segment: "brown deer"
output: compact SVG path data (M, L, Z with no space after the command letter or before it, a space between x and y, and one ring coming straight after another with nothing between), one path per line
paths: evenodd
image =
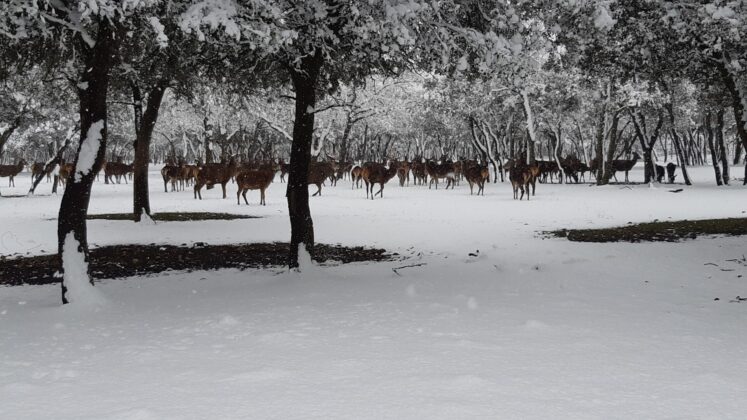
M285 177L289 170L289 164L284 161L285 160L281 158L279 161L280 179L281 184L286 182Z
M512 185L514 195L514 199L522 200L526 191L527 200L529 200L530 194L529 187L532 186L532 195L534 195L537 179L540 175L540 170L539 165L535 164L532 165L520 164L516 161L511 167L509 173L509 179ZM517 193L521 189L521 196Z
M238 186L237 197L237 204L240 204L240 196L243 196L245 203L249 205L246 196L247 191L260 189L260 205L266 205L265 196L265 191L273 181L276 173L279 169L279 165L273 165L271 168L263 167L259 169L246 170L239 173L236 177L236 182Z
M70 163L61 163L59 167L58 178L61 185L66 185L68 178L73 174L75 169L74 164Z
M352 185L351 189L358 188L360 188L360 186L362 178L362 167L358 165L354 165L351 170L350 173L351 175Z
M398 169L397 174L399 181L399 186L404 187L406 182L409 187L410 177L410 163L406 160L399 164L399 168Z
M413 180L416 185L424 185L427 181L427 174L426 170L425 165L421 160L415 160L410 164L410 168L413 175Z
M437 190L438 188L439 179L446 179L447 183L446 190L450 186L454 189L455 179L455 169L453 163L446 162L439 164L433 161L428 160L425 164L426 173L430 179L429 190L435 180L436 188Z
M625 183L629 183L629 172L635 165L640 157L635 151L633 154L633 159L617 159L612 161L613 176L617 182L616 172L621 171L625 171Z
M166 164L161 170L161 174L163 179L165 192L168 192L167 185L170 181L171 185L171 191L174 192L177 190L177 184L181 168L175 165L170 165Z
M14 179L16 175L23 171L26 164L25 160L21 159L14 165L0 165L0 177L9 177L9 187L11 186L15 187Z
M469 184L470 190L470 194L473 195L473 188L476 184L478 187L477 195L484 195L484 190L485 182L489 180L489 170L487 166L478 165L477 163L473 165L468 165L464 171L465 178Z
M47 182L51 182L51 176L54 169L52 165L45 173L45 169L46 163L44 162L36 162L31 165L32 182L39 176L43 174L46 175Z
M105 183L112 183L114 182L112 178L116 179L116 183L119 184L124 177L125 183L127 183L127 177L129 173L133 172L134 168L134 164L127 164L119 162L107 162L104 168Z
M215 184L221 184L224 200L227 196L226 191L226 185L230 180L236 166L236 161L232 156L227 164L217 163L205 164L198 169L194 186L194 198L202 200L201 193L202 186L205 186L209 190L213 188Z
M388 168L381 164L373 162L364 163L362 170L362 177L366 186L367 199L369 196L369 186L370 188L370 197L373 201L375 195L379 195L383 198L383 193L384 185L398 173L399 165L395 162L391 162ZM375 184L380 184L380 190L375 194L373 192Z
M318 189L312 196L321 195L321 188L325 180L335 173L337 165L332 162L311 162L309 166L308 179L307 185L316 185Z

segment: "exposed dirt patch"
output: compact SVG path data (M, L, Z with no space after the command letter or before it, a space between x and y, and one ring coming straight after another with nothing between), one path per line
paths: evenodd
M572 241L583 242L630 242L657 241L676 242L686 239L693 239L699 236L708 235L725 235L730 236L747 235L747 218L729 218L725 219L716 219L672 221L631 224L627 226L601 229L581 229L561 230L548 232L549 236L564 237Z
M205 270L225 268L236 268L243 269L286 265L289 247L288 243L265 243L218 245L207 245L198 243L191 247L167 245L130 245L110 246L92 249L90 253L91 271L96 279L106 279L158 273L169 270L182 271ZM15 258L0 257L0 284L7 285L36 284L47 284L60 282L54 275L57 269L57 255L38 256ZM383 249L316 244L313 259L320 263L335 261L343 263L393 260L399 256L395 253L388 253Z

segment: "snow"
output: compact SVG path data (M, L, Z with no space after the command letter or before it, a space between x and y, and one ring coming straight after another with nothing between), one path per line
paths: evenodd
M65 296L70 304L77 306L93 306L103 304L105 300L101 294L91 285L88 273L88 263L86 262L84 254L80 251L80 243L75 238L73 232L69 232L65 238L63 246L63 281L67 289Z
M114 419L269 418L287 419L332 418L380 419L527 418L580 419L619 418L742 418L747 407L746 304L729 302L737 296L747 296L747 267L736 262L744 253L744 238L700 238L679 243L591 244L544 238L538 232L557 228L618 226L629 222L745 216L747 201L742 183L715 188L710 167L689 168L695 186L539 185L533 201L513 201L509 184L487 184L485 197L470 196L465 181L454 190L388 184L385 199L371 201L344 180L310 200L317 242L385 247L407 259L383 263L317 264L299 274L282 269L170 272L152 276L98 281L95 288L108 298L94 315L59 305L59 286L0 287L0 418ZM267 206L237 206L232 197L236 187L229 184L229 198L222 201L219 189L208 191L200 202L190 192L162 193L159 167L151 167L151 204L154 211L222 211L263 217L231 221L165 222L137 230L131 222L89 221L90 246L130 243L224 243L287 240L290 234L283 183L273 183L267 193ZM56 247L56 218L60 197L47 195L52 184L41 183L36 196L0 200L0 236L0 254L48 254ZM94 183L90 214L128 210L132 185ZM28 187L19 181L16 189L3 187L3 194L24 193ZM634 182L644 179L640 163L629 175Z
M87 175L91 172L97 156L99 148L105 121L103 120L98 120L91 125L82 144L81 145L77 160L75 176L74 178L75 182L81 182L83 176Z
M157 17L152 16L148 18L148 20L152 27L156 35L156 40L161 48L166 48L168 45L168 38L164 31L165 27L164 26Z
M594 20L594 24L597 29L605 30L609 30L615 25L616 21L610 14L607 3L598 5Z

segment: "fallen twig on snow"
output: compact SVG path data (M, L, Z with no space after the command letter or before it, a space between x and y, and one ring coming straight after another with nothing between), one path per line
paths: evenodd
M392 271L399 276L403 276L397 271L399 270L407 268L417 267L426 265L426 263L418 263L416 264L406 265L404 266L392 268Z

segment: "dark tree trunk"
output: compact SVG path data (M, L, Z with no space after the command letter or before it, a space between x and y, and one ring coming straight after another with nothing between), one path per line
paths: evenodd
M745 111L741 93L737 86L733 77L726 66L724 59L718 61L718 66L725 86L731 97L738 138L741 143L743 149L747 149L747 122L745 122ZM747 185L747 159L745 159L745 173L743 185Z
M676 129L674 112L672 103L670 102L665 104L665 108L668 113L671 127L670 130L675 151L678 157L681 172L686 185L692 185L687 169L689 162L686 151L678 134Z
M313 137L315 113L309 111L314 109L316 102L316 90L318 77L323 63L323 58L320 51L316 51L314 55L310 54L301 59L300 68L291 70L291 76L295 90L295 114L286 197L288 204L291 228L291 237L288 263L290 268L298 267L298 248L300 244L304 244L308 252L313 253L314 235L313 223L309 206L308 183L308 175Z
M347 162L349 151L349 141L350 135L354 122L353 123L352 113L349 112L347 115L345 127L340 142L340 146L338 159L342 162Z
M713 167L715 175L716 182L719 187L723 184L722 177L716 152L714 148L714 139L713 131L711 123L711 112L707 111L705 119L705 125L708 148L710 152Z
M165 91L168 85L166 81L161 81L154 86L148 95L147 104L145 111L142 115L135 143L134 176L133 174L134 202L134 219L137 223L141 220L143 212L150 216L151 212L149 202L148 173L149 154L152 135L157 120L160 107Z
M611 163L605 161L604 156L604 125L606 110L606 106L603 106L598 118L595 136L595 151L597 162L596 175L595 173L596 185L604 185L604 177L605 167Z
M78 88L80 121L80 140L75 160L76 171L70 174L61 202L58 218L58 257L59 271L62 275L62 304L68 303L66 281L64 274L64 245L67 237L71 234L78 244L77 251L83 254L84 260L88 263L88 252L86 219L92 185L96 174L100 169L105 157L107 134L107 95L110 67L115 48L114 38L111 26L107 19L100 19L95 45L91 48L84 48L85 66L81 74L81 83L77 86L84 86L84 89ZM85 174L78 172L81 147L92 129L98 122L103 122L100 134L100 140L92 170ZM88 280L93 284L89 268ZM81 45L85 44L80 40Z
M729 172L729 163L727 153L726 145L725 145L723 132L724 126L724 111L722 107L717 111L716 118L716 140L720 150L720 159L722 168L722 175L723 183L727 185L729 184L730 177Z
M10 137L21 124L21 118L19 115L8 128L0 134L0 158L2 158L4 151L4 147Z
M601 183L601 185L607 185L614 174L614 169L612 163L616 156L618 140L618 134L617 129L619 122L619 113L615 112L613 116L610 132L610 142L608 146L606 160L607 164L605 168Z
M741 161L742 149L742 144L738 139L735 143L735 150L733 162L734 165L738 165Z
M46 175L49 172L57 165L61 164L63 155L65 151L68 147L71 139L67 139L63 146L56 152L55 156L46 163L44 168L42 172L34 179L31 187L28 193L33 195L37 186ZM56 193L57 187L59 180L57 175L54 175L54 182L53 186L52 193Z

